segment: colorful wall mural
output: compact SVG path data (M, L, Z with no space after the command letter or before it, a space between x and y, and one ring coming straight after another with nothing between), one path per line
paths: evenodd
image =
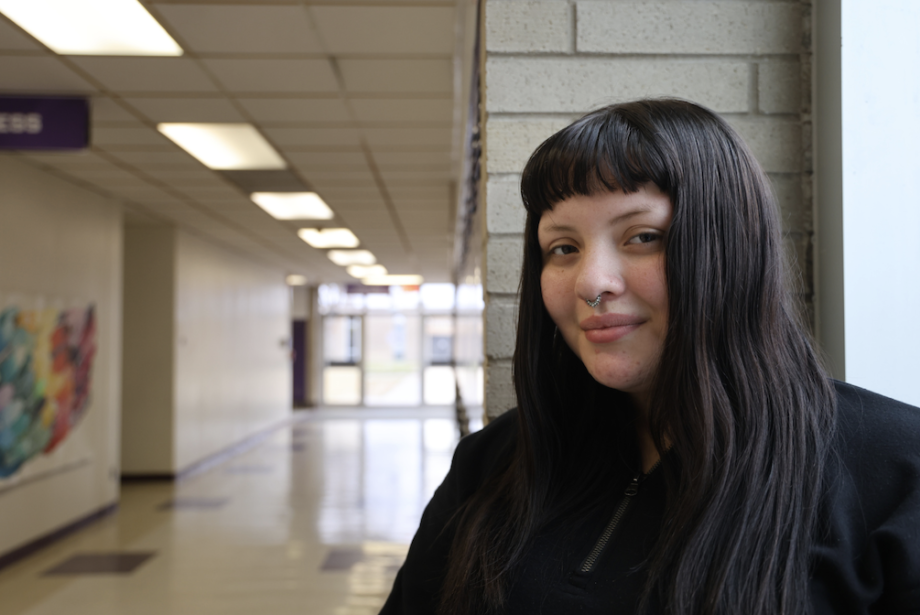
M95 309L92 305L87 308L26 310L10 307L0 310L0 479L16 474L23 464L41 454L51 453L62 443L84 415L89 405L92 363L96 352L96 332Z

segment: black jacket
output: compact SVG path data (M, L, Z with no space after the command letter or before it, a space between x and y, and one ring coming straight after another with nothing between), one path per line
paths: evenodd
M920 410L847 384L837 382L838 424L834 453L828 463L828 491L822 500L819 535L812 547L811 597L814 614L920 613ZM645 579L640 564L646 557L658 534L666 499L662 477L653 471L624 495L636 477L624 468L608 504L576 519L567 518L544 528L534 540L529 554L517 572L508 596L508 614L633 613ZM491 422L485 429L460 441L450 471L429 504L381 615L434 613L453 534L447 520L474 491L497 464L511 452L516 434L516 413L510 412ZM629 501L606 544L602 536L623 501Z

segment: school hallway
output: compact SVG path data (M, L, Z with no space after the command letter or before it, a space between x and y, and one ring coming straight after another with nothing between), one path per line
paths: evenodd
M323 408L296 412L289 425L272 431L179 481L133 481L123 483L118 511L0 571L0 615L212 615L255 614L363 615L377 612L385 600L427 501L447 471L458 436L453 406L410 408Z

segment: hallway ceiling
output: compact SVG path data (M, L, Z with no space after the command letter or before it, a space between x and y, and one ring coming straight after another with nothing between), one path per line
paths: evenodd
M459 128L466 95L455 88L463 72L463 35L456 0L298 2L290 0L147 0L143 3L186 52L182 57L57 56L0 14L0 94L76 94L92 96L92 147L83 153L23 153L28 160L124 202L128 224L170 223L291 272L306 275L310 281L357 281L297 237L296 229L306 226L347 226L392 274L419 273L430 281L449 281L454 221L454 186L459 167ZM251 122L271 142L303 184L319 193L335 212L335 220L319 222L278 221L265 214L229 176L208 169L155 130L159 122Z

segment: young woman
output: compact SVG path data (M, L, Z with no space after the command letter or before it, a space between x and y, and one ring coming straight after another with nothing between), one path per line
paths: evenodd
M827 378L798 316L785 269L776 204L764 174L737 134L713 112L679 100L647 100L607 107L590 114L546 140L528 161L521 183L527 217L514 378L519 406L459 443L450 472L430 502L383 613L428 614L644 613L695 614L920 613L920 410Z

